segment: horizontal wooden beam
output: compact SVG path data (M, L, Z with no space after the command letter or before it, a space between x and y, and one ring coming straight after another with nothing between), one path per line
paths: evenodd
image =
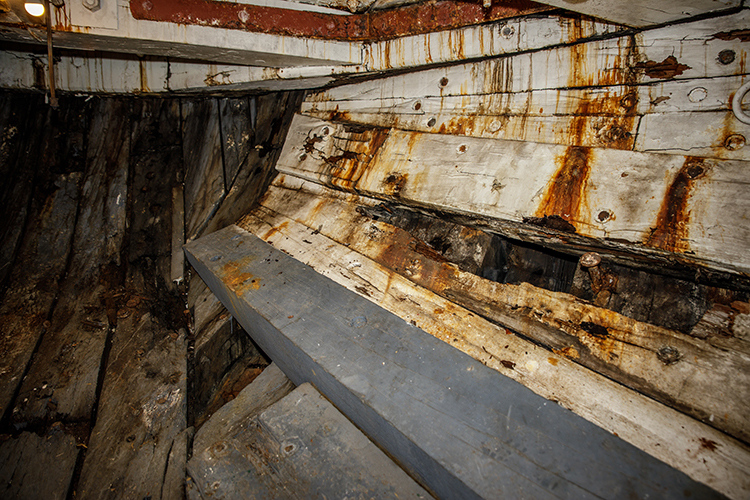
M341 244L321 233L329 226L311 228L293 219L261 206L240 221L242 227L341 285L389 311L500 373L517 381L541 396L557 403L663 461L732 498L744 499L750 491L750 448L719 431L579 365L567 356L575 354L570 350L550 351L416 284L404 275L378 263L352 248L352 243ZM305 205L312 215L322 199L313 204L289 190L282 198L301 213ZM722 453L713 453L700 445L705 441L715 441ZM352 195L331 191L330 197L351 201ZM305 191L319 186L304 182ZM351 227L339 236L349 235ZM330 226L335 231L337 227L333 222ZM369 234L377 235L374 228Z
M333 282L239 228L231 226L186 245L187 256L202 278L285 373L297 384L311 382L349 418L439 497L456 498L494 498L498 496L546 498L613 498L625 495L682 498L685 492L705 498L722 496L607 432L543 398Z
M552 351L567 352L574 361L732 435L745 442L750 442L750 402L746 397L750 392L750 360L745 352L714 347L708 341L632 319L586 302L569 294L545 290L526 284L515 285L494 282L460 269L430 249L427 243L416 239L400 228L363 216L358 207L371 205L375 201L353 196L343 200L327 189L317 190L308 183L299 184L293 179L286 183L280 178L264 198L263 207L317 230L325 236L402 275L407 279L471 311L529 338Z
M529 239L574 255L595 247L616 259L635 261L642 257L666 268L684 266L699 270L734 274L738 278L734 285L747 287L750 260L744 247L750 236L750 201L743 195L747 181L748 162L694 158L572 146L550 145L422 133L328 122L298 115L294 120L277 166L278 171L345 191L356 192L410 206L485 221L495 231L517 239ZM544 236L534 237L532 233L544 228Z

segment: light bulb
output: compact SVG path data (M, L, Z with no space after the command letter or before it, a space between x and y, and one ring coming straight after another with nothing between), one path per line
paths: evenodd
M45 9L43 4L37 3L27 2L24 6L26 11L32 16L36 17L40 17L44 15Z

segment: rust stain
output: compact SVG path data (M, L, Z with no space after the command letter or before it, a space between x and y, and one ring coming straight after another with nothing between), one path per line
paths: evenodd
M200 25L265 33L321 39L374 41L391 39L407 35L413 35L477 24L505 18L546 11L553 8L525 0L504 0L485 10L479 3L444 0L414 4L393 9L362 13L344 16L255 5L206 0L151 0L147 2L135 1L130 3L130 11L135 19L168 22L186 25ZM461 47L464 40L459 40Z
M276 227L273 227L266 232L262 238L267 241L277 234L280 234L284 230L285 230L288 225L288 221L284 221Z
M713 35L712 39L717 39L727 41L737 39L742 42L750 42L750 29L743 29L741 30L733 30L726 32L720 32Z
M704 176L708 166L701 157L686 157L685 162L667 190L657 217L656 223L644 243L649 246L675 252L684 252L690 249L688 241L689 229L690 211L688 206L695 181Z
M579 358L579 354L577 350L572 346L568 346L560 349L553 349L554 353L559 355L564 356L570 359L575 359Z
M542 218L552 216L557 216L574 225L580 220L581 205L585 202L586 192L586 186L590 172L590 148L577 146L569 146L562 158L558 159L559 169L549 184L542 200L536 212L536 216Z
M361 129L350 127L346 141L339 146L341 153L323 158L326 163L326 172L330 177L330 186L349 191L355 191L358 181L369 169L373 159L389 135L389 130L383 128Z
M382 182L384 187L384 193L389 196L398 197L400 193L406 184L408 178L408 174L395 172L391 172Z
M548 363L554 366L557 366L558 364L558 358L548 357Z
M710 439L706 438L699 438L700 444L701 449L706 449L710 451L716 451L717 447L718 447L718 443Z
M673 55L670 55L661 62L649 61L636 63L635 68L638 69L643 70L646 76L655 79L669 79L683 74L685 70L692 69L691 67L684 64L679 63Z
M222 266L222 281L232 290L238 295L242 295L249 290L256 290L260 288L261 284L261 279L250 273L242 272L241 269L249 262L255 259L251 254L235 261L232 261Z

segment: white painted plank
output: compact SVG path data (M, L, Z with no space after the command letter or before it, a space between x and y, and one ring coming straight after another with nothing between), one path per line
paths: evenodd
M582 369L563 356L550 352L507 332L501 328L412 283L400 275L307 227L260 207L240 223L243 227L332 279L408 321L412 321L423 330L463 351L496 370L520 382L542 396L553 400L678 469L733 498L745 498L750 490L750 450L726 435L588 370ZM701 438L719 443L715 453L708 453L700 447ZM514 369L504 365L502 360L516 360ZM351 196L340 192L342 198Z
M578 234L593 238L621 239L630 242L632 251L677 252L684 258L718 270L733 272L750 272L750 259L744 247L750 239L750 200L745 194L748 181L748 163L743 161L694 160L689 157L640 153L607 149L574 150L569 147L380 129L364 133L346 133L344 125L321 121L299 115L294 120L277 166L278 171L317 182L382 198L443 211L521 222L524 217L558 215L573 224ZM682 210L670 211L670 207L681 200L686 204ZM671 188L682 182L689 184L687 191ZM346 150L355 156L341 156Z
M720 10L734 8L741 5L740 0L677 0L653 2L649 0L632 0L628 2L623 2L615 0L597 0L578 2L567 0L540 0L540 3L550 5L634 27L640 27L676 21Z

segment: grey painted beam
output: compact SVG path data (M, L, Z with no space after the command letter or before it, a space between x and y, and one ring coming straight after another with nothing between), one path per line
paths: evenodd
M328 279L234 225L194 241L185 247L188 259L216 295L295 384L312 383L374 441L391 454L410 473L440 498L685 498L723 498L719 494L506 377Z

